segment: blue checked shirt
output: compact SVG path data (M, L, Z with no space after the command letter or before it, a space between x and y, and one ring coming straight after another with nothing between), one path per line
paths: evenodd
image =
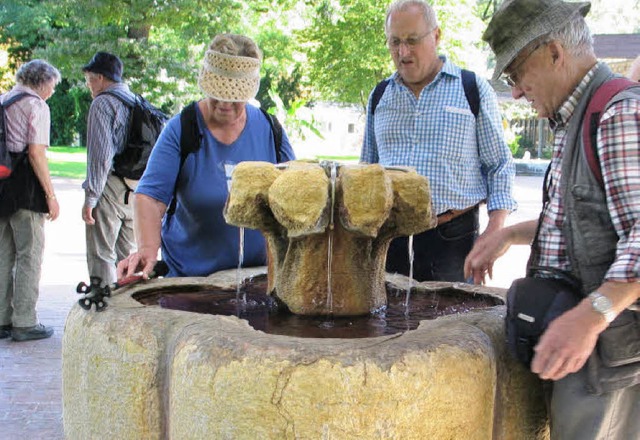
M372 117L370 109L371 101L370 97L364 140L360 161L367 163L379 163L385 166L410 166L429 179L434 211L439 214L451 209L460 210L486 200L488 212L500 209L512 211L517 207L512 195L515 168L511 153L506 145L495 93L486 80L476 77L480 96L480 109L477 121L470 109L462 86L460 69L445 59L444 65L433 81L424 88L418 99L403 83L397 72L393 75Z

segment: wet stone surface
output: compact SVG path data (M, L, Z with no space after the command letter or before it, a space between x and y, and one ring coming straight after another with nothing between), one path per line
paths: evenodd
M244 282L239 291L228 289L215 289L195 291L178 287L174 290L134 294L133 298L146 305L159 305L164 308L200 313L231 316L236 316L247 321L255 329L266 333L309 338L362 338L395 334L417 328L421 320L432 319L442 316L469 312L475 309L481 309L504 304L500 299L489 295L473 294L453 288L430 290L421 286L413 287L409 296L409 306L407 311L407 291L387 283L387 308L365 316L343 317L321 316L305 316L292 314L278 299L266 294L267 281L265 277L257 277Z

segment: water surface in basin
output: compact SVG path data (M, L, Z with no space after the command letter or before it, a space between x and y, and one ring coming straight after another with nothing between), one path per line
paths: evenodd
M266 333L311 338L361 338L395 334L417 328L421 320L432 319L442 316L491 307L504 304L501 299L490 295L469 293L452 287L443 289L430 290L420 286L412 288L408 312L405 303L407 291L387 284L387 307L366 316L341 317L333 316L305 316L292 314L278 299L266 294L267 284L266 276L259 276L245 281L239 290L233 289L220 289L198 290L176 286L174 290L167 290L137 293L132 296L145 305L159 305L164 308L209 314L235 316L246 320L255 329Z

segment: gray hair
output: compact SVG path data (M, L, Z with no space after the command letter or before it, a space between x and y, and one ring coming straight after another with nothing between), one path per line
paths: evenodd
M555 40L559 41L568 52L575 57L590 56L595 56L593 45L593 40L592 35L583 17L578 13L575 18L569 21L566 25L559 29L552 32L546 37L547 41Z
M229 55L241 56L254 58L262 60L262 53L255 42L250 38L242 35L234 34L221 34L216 36L210 44L209 49Z
M39 90L44 86L53 81L56 85L60 82L61 78L60 72L54 66L43 60L39 59L35 59L24 64L19 68L16 74L16 82L35 90Z
M538 38L529 43L525 48L532 48L541 44L545 44L554 41L559 41L569 54L575 57L591 56L595 56L593 45L593 37L583 17L578 15L560 28Z
M395 12L404 11L411 7L416 7L421 10L425 22L428 28L434 28L438 26L437 18L434 10L427 2L420 0L397 0L390 5L387 11L385 22L385 33L387 33L389 23L390 15Z

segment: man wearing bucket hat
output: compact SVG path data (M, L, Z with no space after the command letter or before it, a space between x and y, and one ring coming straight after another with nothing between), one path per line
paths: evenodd
M82 218L85 223L88 271L90 275L100 277L104 286L116 282L116 263L126 257L135 246L133 227L133 209L126 199L128 188L123 179L112 173L114 157L124 149L128 123L131 111L120 99L106 92L114 93L126 97L131 101L135 101L135 96L122 81L123 63L117 56L106 52L97 52L87 64L82 67L87 85L90 89L93 100L89 110L87 121L87 176L82 186L85 191L85 199L82 211Z
M370 95L365 133L360 160L367 163L378 163L388 166L410 166L429 179L435 211L438 215L438 227L413 236L413 277L420 281L464 281L463 262L479 234L479 206L486 201L490 219L486 231L502 227L507 216L517 206L511 194L515 171L511 154L505 141L495 93L487 81L459 68L437 52L441 34L433 8L423 0L397 0L388 7L385 29L388 48L397 70L390 78L380 84L387 84L380 96L378 85ZM398 237L390 243L385 270L410 275L409 237Z
M496 56L495 79L503 75L516 99L524 97L542 118L548 118L554 133L553 154L545 184L546 200L539 220L513 225L491 235L490 239L476 245L466 260L465 270L480 283L495 260L513 244L532 244L529 266L539 278L568 277L576 282L576 305L551 321L535 347L531 370L547 381L552 439L640 439L640 316L637 302L640 294L640 90L628 81L593 120L585 121L589 102L604 85L620 84L606 65L597 61L593 48L591 35L583 17L589 12L590 4L586 2L569 3L558 0L511 0L503 3L493 17L483 37L490 45ZM593 146L602 176L600 183L589 164L582 133L583 125L595 123L597 136Z
M276 145L270 123L260 109L248 103L258 92L260 79L261 51L249 37L233 34L223 34L215 37L205 55L197 84L207 97L191 105L197 117L196 130L201 140L194 150L185 155L181 149L181 137L190 127L181 124L181 115L177 115L168 122L151 154L147 167L136 191L135 202L135 222L138 251L119 264L118 271L120 277L141 270L145 276L152 272L160 245L169 270L168 276L202 276L238 266L240 241L238 228L227 224L222 215L234 166L242 161L282 162L295 159L286 134L282 133L281 146ZM257 230L245 230L243 267L259 266L266 264L266 247L264 239ZM163 222L163 216L174 202L176 208L170 210Z

